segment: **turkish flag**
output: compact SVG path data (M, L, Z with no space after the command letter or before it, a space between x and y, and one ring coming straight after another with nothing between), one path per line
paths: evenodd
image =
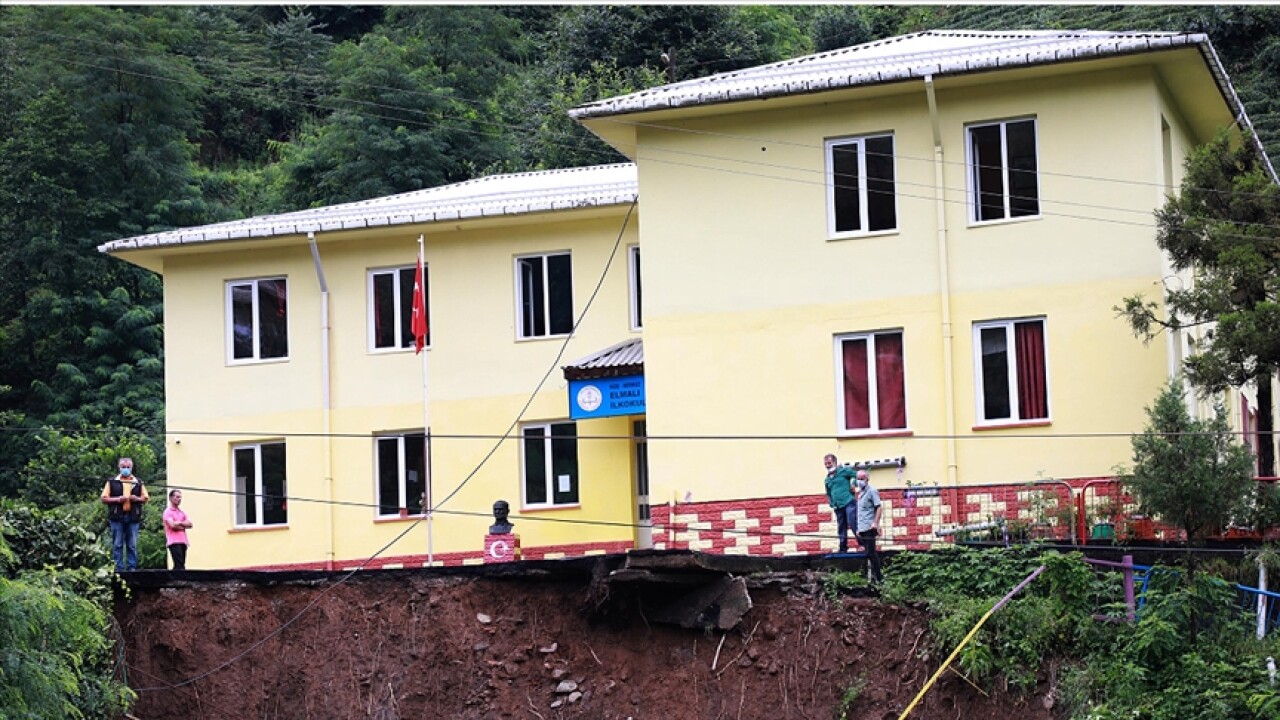
M411 331L415 339L415 354L420 353L424 348L428 331L426 313L426 309L423 256L420 250L416 271L412 299Z

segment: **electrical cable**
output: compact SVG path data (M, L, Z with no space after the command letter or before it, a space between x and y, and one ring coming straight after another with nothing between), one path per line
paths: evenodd
M507 429L474 469L445 498L434 505L428 512L432 512L455 496L480 470L506 440L511 439L511 433L519 423L528 409L536 399L537 394L550 376L554 372L567 349L568 344L575 334L591 308L601 289L616 256L627 227L638 202L633 200L624 218L623 223L616 237L615 242L597 282L584 307L570 330L560 344L559 349L547 370L534 388L529 397Z
M1141 436L1168 437L1192 437L1220 435L1243 436L1253 435L1258 431L1230 430L1220 432L1211 430L1164 432L1143 430L1058 433L1009 432L1002 426L980 426L973 434L935 434L916 433L892 437L892 441L927 440L1080 439L1103 438L1129 438ZM294 437L305 438L368 439L389 438L397 435L377 432L355 433L332 433L301 431L212 430L185 430L145 431L119 426L108 428L88 428L41 426L32 427L0 426L0 433L36 433L53 431L64 434L105 434L122 430L134 430L140 436L154 438L180 436L284 438ZM699 441L839 441L862 438L835 434L767 434L683 435L675 434L647 435L599 435L574 435L578 441L608 440ZM509 434L433 434L432 440L489 440L493 439L520 440ZM1276 430L1261 434L1280 434L1280 428Z

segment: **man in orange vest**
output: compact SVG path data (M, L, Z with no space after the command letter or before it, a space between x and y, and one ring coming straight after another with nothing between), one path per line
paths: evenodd
M112 537L113 558L117 572L136 570L138 566L137 549L137 540L143 505L150 500L142 481L133 475L133 460L125 456L118 461L118 475L106 482L101 495L102 502L108 506L108 519Z

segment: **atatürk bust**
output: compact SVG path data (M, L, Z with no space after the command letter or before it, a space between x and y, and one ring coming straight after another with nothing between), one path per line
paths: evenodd
M495 524L491 525L489 529L489 534L510 534L512 530L513 524L508 520L509 510L509 505L507 501L503 500L497 500L493 506L493 512L495 520Z

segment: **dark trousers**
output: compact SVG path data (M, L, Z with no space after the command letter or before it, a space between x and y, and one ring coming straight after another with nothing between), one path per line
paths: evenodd
M173 570L185 570L185 564L188 545L183 543L168 544L168 549L172 559Z
M838 552L843 553L848 552L848 537L849 533L856 530L856 524L855 507L852 503L846 506L832 509L836 517L839 540Z
M876 541L877 531L873 530L857 533L856 537L859 544L866 553L871 570L874 583L880 583L882 579L880 559L876 547Z

